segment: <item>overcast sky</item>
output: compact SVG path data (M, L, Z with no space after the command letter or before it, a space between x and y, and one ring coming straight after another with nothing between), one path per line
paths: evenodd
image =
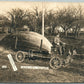
M0 0L1 1L47 1L60 2L84 2L84 0Z
M51 9L56 10L58 8L68 7L69 6L74 7L78 7L79 5L80 4L84 9L84 3L76 3L77 2L73 3L69 3L59 2L43 2L45 3L42 2L35 2L21 1L17 1L19 2L13 1L0 1L0 14L5 14L13 8L20 8L25 10L28 9L32 10L33 8L37 6L40 11L42 8L42 3L44 4L44 8L49 9L47 10Z

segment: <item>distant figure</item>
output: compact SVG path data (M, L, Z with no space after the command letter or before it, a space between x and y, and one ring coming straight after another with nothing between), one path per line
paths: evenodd
M57 34L54 39L54 45L56 48L59 54L62 55L63 53L63 49L64 51L63 46L66 44L60 40L60 36L61 35Z

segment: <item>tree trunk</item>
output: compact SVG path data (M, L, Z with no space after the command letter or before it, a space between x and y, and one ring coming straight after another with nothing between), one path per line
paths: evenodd
M11 27L8 28L8 33L11 33Z
M2 33L4 33L4 27L2 27Z
M80 33L79 31L78 34L78 38L80 34Z
M65 33L66 38L68 35L66 30Z
M80 29L77 29L75 35L76 38L78 38L80 33Z
M77 34L78 38L80 33L80 28L78 28L78 36Z

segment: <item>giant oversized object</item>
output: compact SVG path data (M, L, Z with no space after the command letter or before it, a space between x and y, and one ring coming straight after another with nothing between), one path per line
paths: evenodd
M14 47L15 43L16 38L15 40L16 36L18 40L17 41L17 49L22 50L28 50L26 51L30 50L34 50L37 51L41 49L43 51L48 51L46 52L51 53L51 49L52 45L47 38L42 35L35 32L31 32L30 30L30 32L26 31L25 32L21 32L16 34L11 34L5 37L2 41L4 44L4 40L7 44L5 45L12 45L10 46Z

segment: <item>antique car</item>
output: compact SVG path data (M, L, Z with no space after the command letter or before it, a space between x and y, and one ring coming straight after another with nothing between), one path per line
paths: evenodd
M14 34L10 34L5 37L6 38L2 40L2 42L6 42L6 44L4 43L7 47L9 47L14 50L16 50L16 53L15 58L17 62L23 62L25 58L33 58L34 56L44 58L48 58L50 60L49 64L51 68L56 69L61 68L59 67L64 67L72 62L71 54L68 54L71 52L66 50L68 49L65 49L63 54L62 55L58 54L57 48L52 44L50 42L47 38L40 34L35 32L29 31L30 32L26 31L25 33L23 32L19 32L16 34L12 33Z

